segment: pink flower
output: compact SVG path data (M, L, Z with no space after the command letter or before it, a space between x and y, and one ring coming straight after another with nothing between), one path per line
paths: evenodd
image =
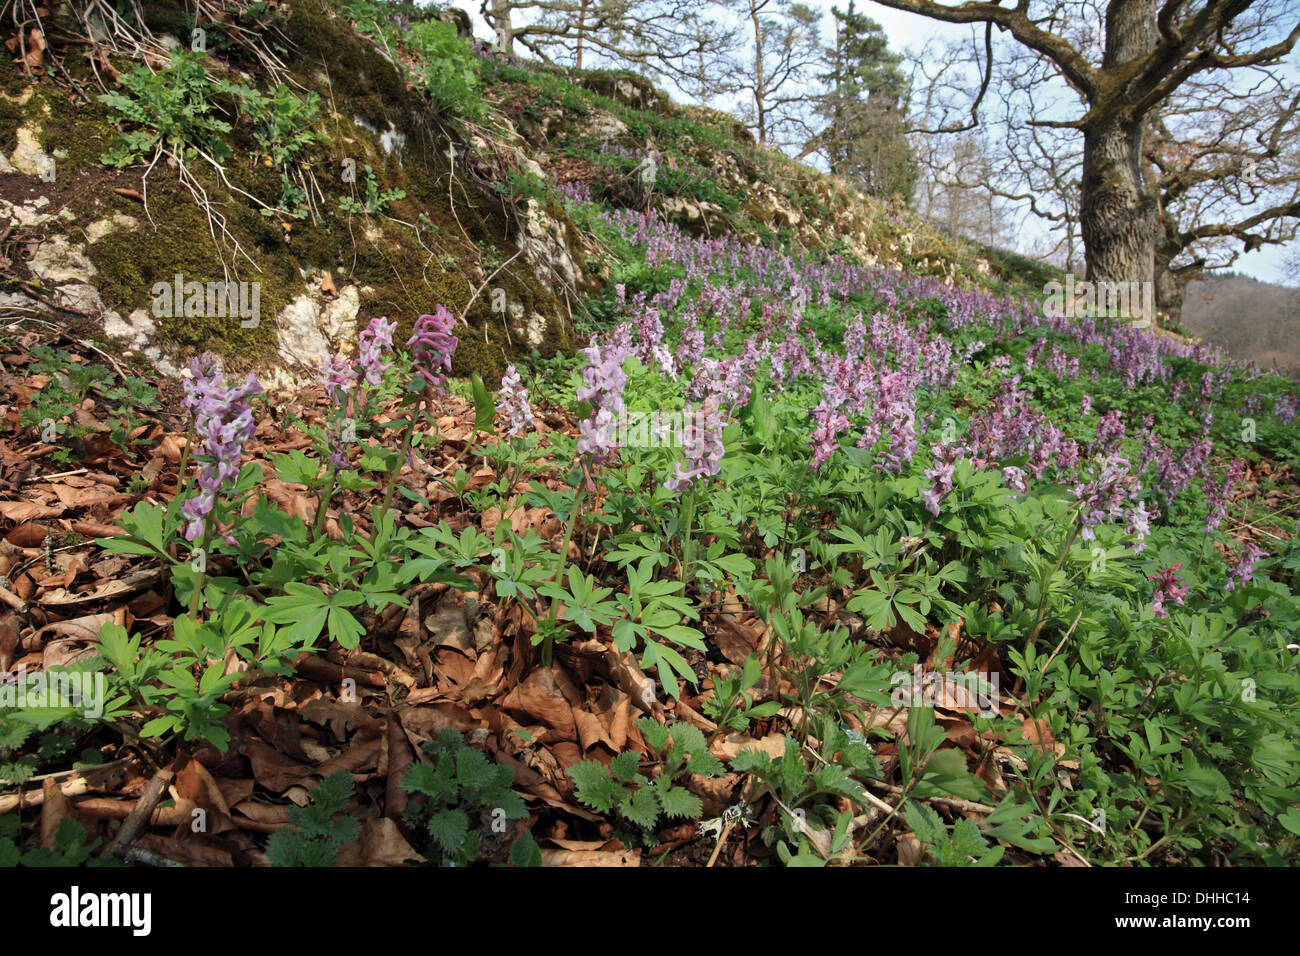
M1270 555L1261 549L1252 541L1247 541L1242 547L1237 563L1234 567L1230 569L1224 591L1230 591L1242 586L1246 583L1253 580L1254 567L1261 560Z
M513 436L523 431L533 423L533 414L528 401L528 390L522 387L522 382L514 365L509 365L502 379L500 393L501 399L495 411L506 416L509 424L508 434Z
M1149 579L1158 582L1153 594L1152 605L1155 616L1163 618L1167 616L1164 606L1164 602L1171 599L1180 605L1184 605L1183 599L1188 592L1187 588L1183 586L1179 577L1174 573L1183 567L1181 563L1176 563L1168 568L1162 570L1156 575L1149 576Z
M710 396L692 413L687 416L683 437L684 460L676 464L674 474L665 481L665 487L677 493L690 486L700 478L708 478L718 474L724 451L721 435L724 425L717 398Z
M450 371L452 357L458 345L458 338L451 333L455 320L451 312L442 305L437 305L435 314L421 315L414 325L414 333L406 344L413 349L413 357L416 370L437 394L445 393L445 373Z

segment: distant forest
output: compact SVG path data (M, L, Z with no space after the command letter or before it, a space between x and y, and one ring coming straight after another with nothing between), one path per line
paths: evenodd
M1183 327L1190 333L1221 346L1235 358L1255 360L1261 366L1300 381L1300 289L1262 282L1239 274L1232 273L1188 284L1182 319Z

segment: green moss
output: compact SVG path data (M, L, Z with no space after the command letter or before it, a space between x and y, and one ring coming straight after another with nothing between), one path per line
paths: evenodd
M82 170L100 166L102 153L118 138L107 108L96 100L76 102L64 91L48 83L38 85L28 105L29 114L33 109L39 110L40 144L48 154L58 150L62 156L61 164L72 170Z
M11 56L5 55L0 57L0 91L10 97L21 95L28 82Z
M149 30L155 34L169 34L184 41L188 47L192 20L186 0L151 0L144 5L144 21Z
M480 329L471 329L462 334L452 362L452 376L467 377L472 373L479 374L487 384L498 382L504 373L507 363L504 349L500 340L500 332L494 336L491 326L484 326Z
M324 0L302 0L293 5L284 33L294 48L293 61L300 70L308 72L322 71L329 78L329 89L323 93L327 102L334 102L344 115L358 116L380 132L393 126L409 138L419 132L420 123L415 98L411 95L404 78L392 64L383 58L373 46L360 40L345 19L334 16Z
M328 268L339 285L353 284L362 289L359 320L382 314L399 321L399 336L407 337L415 318L442 304L460 313L485 275L515 254L514 220L507 201L446 156L451 135L437 122L425 100L407 86L405 76L320 0L297 0L283 28L294 48L287 60L295 83L318 92L332 114L322 124L332 143L315 148L308 159L319 190L319 219L294 220L274 215L267 215L241 192L274 206L281 195L280 172L261 163L246 124L236 122L228 138L234 152L220 176L197 159L190 165L234 239L256 266L222 242L222 253L234 279L260 282L261 323L244 329L237 318L157 318L159 341L197 352L210 348L237 370L273 360L277 337L275 315L305 290L304 273ZM159 163L149 177L149 217L143 216L138 204L102 189L74 198L72 209L80 217L100 217L120 210L142 221L138 229L115 231L86 250L99 272L96 282L107 307L125 314L151 305L153 286L181 274L186 281L223 281L227 276L206 216L171 168ZM60 151L72 176L92 174L102 183L101 155L116 138L117 131L102 104L77 102L54 84L43 84L25 108L0 95L0 141L13 145L13 130L40 110L43 148ZM454 372L477 372L491 382L526 348L491 308L491 290L483 290L470 307ZM566 308L519 259L492 278L492 287L504 289L509 302L546 317L549 324L538 349L547 354L574 347ZM346 215L338 201L353 191L338 174L344 158L371 165L382 190L401 189L407 193L381 216ZM149 29L186 39L191 21L183 0L147 4ZM546 196L547 212L568 227L567 248L576 263L587 256L578 230L554 197ZM598 97L556 75L545 79L563 101L580 105ZM399 156L386 155L375 132L394 128L407 138ZM0 57L0 87L21 91L25 84ZM220 73L221 53L209 65ZM139 169L124 174L132 185Z
M362 238L358 241L351 278L360 285L371 287L362 296L362 310L365 315L386 315L398 321L400 330L409 335L409 328L419 315L432 312L439 303L457 311L473 293L464 271L452 271L445 265L430 261L412 235L404 242L387 235L375 242Z
M575 71L574 75L579 85L604 97L618 101L636 110L650 110L662 113L672 112L675 108L668 96L656 88L651 81L635 73L624 70L585 70ZM633 91L629 97L626 89L630 86Z
M17 146L17 131L22 122L23 110L18 104L0 95L0 150L7 154L11 152Z
M153 287L156 282L172 282L178 272L188 281L224 281L226 274L208 231L206 216L175 183L161 189L157 183L150 193L151 212L158 227L155 231L144 222L137 230L118 230L88 248L88 254L100 274L97 282L106 305L125 315L138 308L150 307ZM237 318L158 318L159 333L174 344L197 351L208 349L231 360L233 367L250 366L272 355L276 342L274 318L302 285L290 257L265 255L265 236L248 231L241 222L231 219L227 225L262 269L260 274L243 262L237 278L260 283L260 325L244 329ZM139 208L122 201L120 210L139 217Z

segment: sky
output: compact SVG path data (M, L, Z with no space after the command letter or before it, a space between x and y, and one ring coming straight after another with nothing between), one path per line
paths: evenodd
M972 26L948 24L918 15L895 10L869 0L856 0L856 8L882 25L891 45L896 50L920 49L929 40L936 39L948 43L964 41L971 43ZM1239 255L1233 266L1234 271L1268 282L1286 283L1292 281L1284 267L1284 258L1300 251L1300 240L1283 245L1265 247L1257 251ZM1022 242L1022 252L1037 240L1046 237L1047 231L1033 216L1024 215L1017 233ZM833 29L831 7L847 8L849 0L802 0L809 6L823 11L823 35L831 36ZM487 38L490 32L478 12L477 3L467 8L475 24L476 33ZM1300 65L1300 49L1291 59L1292 64ZM982 42L982 25L979 29Z

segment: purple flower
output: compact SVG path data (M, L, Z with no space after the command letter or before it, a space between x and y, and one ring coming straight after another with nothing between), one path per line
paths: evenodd
M1016 492L1023 493L1027 492L1026 477L1024 471L1020 468L1016 466L1008 466L1003 468L1002 472L1004 481L1007 486Z
M1300 396L1284 394L1278 397L1275 404L1274 413L1282 425L1289 425L1300 413Z
M1116 409L1102 415L1098 425L1096 439L1093 446L1092 453L1096 456L1102 456L1118 452L1127 431L1122 419L1122 413Z
M528 391L522 386L522 382L514 365L509 365L502 379L500 393L501 399L496 409L498 413L506 415L509 425L508 434L513 436L523 431L533 423L533 414L528 401Z
M1236 565L1229 570L1225 591L1230 591L1242 586L1253 579L1255 565L1269 554L1261 549L1252 541L1246 541L1242 547Z
M1089 482L1077 482L1073 490L1077 498L1082 504L1080 515L1081 527L1080 537L1086 541L1095 540L1094 528L1110 519L1120 518L1124 513L1126 502L1141 491L1141 483L1132 475L1130 463L1121 455L1102 455L1096 462L1097 473Z
M1222 485L1213 481L1207 473L1202 487L1208 499L1209 505L1204 530L1207 535L1218 529L1222 520L1226 515L1228 499L1232 489L1245 473L1245 462L1240 459L1234 459L1227 471Z
M334 404L339 404L339 392L348 393L357 383L357 376L352 364L339 355L324 359L320 372L319 380L324 387L328 397Z
M961 456L961 451L943 444L932 446L933 460L931 467L924 472L924 477L934 484L921 494L926 507L934 516L938 517L940 503L952 491L955 463Z
M241 385L228 385L213 355L205 352L201 357L188 361L190 376L184 383L185 396L184 405L193 415L196 441L195 456L200 463L197 493L182 504L180 512L188 522L184 534L187 541L192 542L203 537L207 519L222 488L237 477L245 443L255 432L256 428L248 398L263 390L251 373Z
M817 472L832 456L838 447L838 437L849 425L847 418L837 409L823 402L812 412L816 425L811 436L813 451L812 469Z
M1168 615L1163 605L1166 600L1173 600L1180 605L1185 604L1183 599L1188 592L1187 588L1183 586L1180 579L1175 573L1182 567L1181 563L1176 563L1171 566L1160 571L1155 575L1149 576L1149 579L1157 582L1152 599L1152 606L1156 617L1164 617Z
M617 423L624 413L623 389L626 383L626 376L621 367L624 354L620 349L606 348L603 357L599 346L592 345L578 351L588 358L588 365L583 371L583 385L577 389L576 397L592 406L592 417L579 423L580 436L577 442L577 452L596 467L611 464L617 457Z
M412 337L406 343L412 348L415 368L436 394L445 394L445 373L450 371L452 357L458 345L458 338L450 333L455 322L453 314L442 305L437 305L435 315L422 314L415 324Z
M721 435L724 425L717 398L711 396L691 413L687 415L683 435L683 461L676 464L674 474L665 481L665 486L671 491L679 493L700 478L709 478L718 474L724 451Z
M1134 535L1136 539L1131 548L1133 554L1139 554L1146 548L1145 540L1150 534L1150 515L1146 510L1144 503L1139 501L1127 511L1127 529L1130 534Z
M383 372L392 367L392 362L383 361L384 352L392 352L392 334L397 326L396 322L388 323L384 317L373 318L368 326L359 336L359 353L356 365L357 370L371 386L381 385Z

